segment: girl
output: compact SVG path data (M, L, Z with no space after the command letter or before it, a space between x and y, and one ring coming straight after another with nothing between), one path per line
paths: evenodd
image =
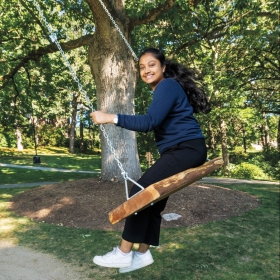
M210 113L210 107L203 89L196 84L194 74L188 69L181 65L166 60L163 53L159 49L149 48L142 53L139 59L140 75L142 80L151 86L154 93L152 102L146 114L140 115L108 114L97 110L90 114L95 124L104 124L111 123L126 129L141 132L146 132L154 130L156 144L161 157L148 169L137 182L144 188L154 183L190 168L200 166L205 162L207 155L205 141L199 125L193 114L199 112ZM149 249L150 245L158 246L160 233L161 213L165 208L168 198L166 198L126 219L120 246L116 247L110 252L102 256L95 256L93 262L101 266L119 268L120 273L129 272L152 264L154 260ZM130 193L130 197L140 190L138 186L133 186ZM140 244L136 252L131 252L134 243Z

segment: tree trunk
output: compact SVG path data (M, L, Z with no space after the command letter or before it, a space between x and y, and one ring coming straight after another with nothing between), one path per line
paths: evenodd
M136 79L136 69L134 60L130 52L116 29L112 27L109 17L105 14L103 9L95 2L99 1L88 1L95 16L96 21L94 39L89 48L89 62L93 76L95 80L97 95L97 109L109 113L115 113L134 114L134 98ZM137 150L136 133L131 131L126 130L111 124L104 125L104 126L109 139L124 169L129 177L136 180L141 176L141 172ZM102 166L101 179L107 181L112 180L124 180L120 171L105 137L101 132ZM127 37L127 32L124 32L123 24L115 16L115 20L122 31Z
M280 118L278 118L278 125L277 140L277 146L279 153L280 151Z
M264 116L264 123L265 121L264 126L264 150L267 151L269 150L270 146L269 128L267 124L267 120L265 116L265 113Z
M15 134L17 139L17 147L18 151L22 151L23 150L22 137L20 129L17 127L16 130Z
M263 129L263 125L261 124L259 125L260 137L260 142L262 143L260 143L263 148L264 148L265 144L264 135Z
M208 146L209 144L209 149L213 150L211 151L213 152L215 148L215 139L212 127L210 121L209 123L209 142Z
M84 137L84 126L83 121L84 120L80 119L80 152L85 152Z
M39 141L38 139L37 128L39 126L38 122L38 118L33 116L31 116L31 120L33 131L33 137L34 147L36 157L37 155L37 149Z
M243 139L243 144L244 152L247 153L246 137L246 131L244 125L242 129Z
M37 134L39 127L40 129L40 123L38 118L37 117L33 117L33 121L34 133L34 140L36 148L35 149L37 154L37 148L39 145L39 139L38 132Z
M73 154L75 153L74 143L75 141L75 131L76 127L77 109L77 96L74 95L73 97L72 106L72 111L70 128L69 147L69 152Z
M267 124L267 121L265 113L262 114L263 121L261 125L262 138L263 148L266 153L269 149L270 144L269 133L269 128Z
M220 124L221 141L222 149L222 156L224 164L223 166L223 170L226 175L227 172L227 167L229 163L229 155L227 145L227 135L226 124L224 120L222 120L222 122Z

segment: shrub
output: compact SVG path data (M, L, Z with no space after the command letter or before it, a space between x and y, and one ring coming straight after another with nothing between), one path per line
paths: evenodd
M43 146L54 146L58 147L63 146L63 143L65 138L64 134L64 130L62 128L58 128L51 126L53 125L46 124L42 126L37 131L39 139L39 144Z
M6 138L4 134L0 133L0 147L8 147L9 146Z
M235 147L233 151L230 152L230 162L234 163L235 164L241 163L245 158L245 161L248 156L247 152L246 154L243 147L238 146L236 147Z
M263 151L259 153L257 153L251 154L249 159L248 160L249 163L259 166L265 173L269 176L274 179L279 180L280 176L280 169L279 152L276 148L272 148L268 151Z
M22 143L25 149L31 148L35 148L35 145L33 136L28 137L24 135L23 136Z
M0 132L0 147L7 147L9 148L16 147L17 143L16 137L14 133L12 132Z
M230 169L230 171L231 177L235 178L254 179L269 180L269 176L265 174L261 168L253 164L245 162L242 163L237 165L231 165L229 169Z

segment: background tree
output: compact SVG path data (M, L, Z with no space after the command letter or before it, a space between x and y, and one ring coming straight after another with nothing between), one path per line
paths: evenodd
M261 101L269 99L258 116L263 116L264 110L266 118L277 113L276 96L279 78L279 58L277 50L277 25L276 3L259 0L253 1L244 1L200 0L196 1L170 0L138 1L104 0L105 5L127 40L132 46L137 56L144 47L151 46L162 48L168 57L184 63L193 68L203 77L214 109L208 116L198 115L210 147L215 155L223 147L223 156L226 158L232 144L231 121L239 112L249 106L259 112ZM39 17L32 1L13 0L1 4L1 45L1 75L1 123L5 129L24 127L27 123L25 115L30 109L30 100L36 109L37 119L61 124L66 123L63 119L72 120L74 92L77 96L77 103L87 105L82 95L77 95L78 87L69 75L55 44L51 41L46 28ZM38 1L63 49L85 88L92 103L96 100L97 108L110 113L135 113L139 99L134 98L137 73L137 68L134 58L98 0L72 1L54 1ZM106 125L106 130L118 155L130 177L137 179L141 173L138 158L136 136L134 132L130 132L111 125ZM121 177L106 140L101 135L102 149L102 179L109 180L116 176ZM226 129L221 136L219 129L221 123ZM268 129L271 122L267 122Z

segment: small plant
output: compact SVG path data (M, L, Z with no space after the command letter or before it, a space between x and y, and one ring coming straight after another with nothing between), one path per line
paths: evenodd
M269 180L269 177L265 174L261 168L253 164L245 162L242 163L238 165L231 165L230 167L230 171L231 177L238 178L252 179L256 179Z
M280 163L279 152L276 148L272 148L268 151L264 151L256 154L251 154L248 160L249 163L259 166L269 177L275 179L275 180L279 180L280 176Z
M248 154L246 153L245 152L243 147L238 146L236 147L235 147L233 151L230 154L230 162L234 163L235 164L241 163L242 160L246 160L248 158Z

